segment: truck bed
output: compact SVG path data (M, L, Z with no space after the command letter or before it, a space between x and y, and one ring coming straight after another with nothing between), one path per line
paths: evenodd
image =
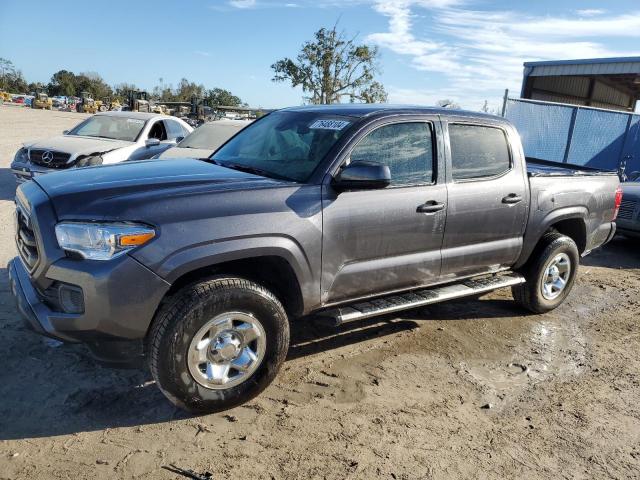
M601 170L589 167L546 161L530 157L526 157L527 168L527 172L530 177L551 176L606 176L617 175L616 171Z

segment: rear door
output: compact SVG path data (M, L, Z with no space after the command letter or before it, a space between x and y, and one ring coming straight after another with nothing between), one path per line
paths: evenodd
M448 133L448 182L448 209L442 251L442 279L447 280L462 276L494 271L515 262L521 250L529 202L526 173L520 147L514 151L510 145L519 145L519 140L514 131L497 124L472 123L462 117L458 122L454 117L442 123Z
M323 206L322 302L328 303L426 284L437 280L440 273L441 260L440 253L446 210L446 187L442 169L438 167L444 160L438 117L423 117L413 120L398 120L370 126L354 138L343 164L358 161L378 162L390 166L392 184L385 189L336 192L328 183L324 185ZM442 205L440 210L429 213L421 213L420 206L430 203Z

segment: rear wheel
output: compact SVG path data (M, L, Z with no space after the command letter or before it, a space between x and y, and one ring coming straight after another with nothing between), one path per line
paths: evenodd
M267 387L275 377L287 354L289 343L289 328L287 316L284 309L276 297L262 286L241 278L215 277L208 280L184 287L159 311L149 334L148 349L151 372L159 387L168 399L177 406L193 413L208 413L228 409L250 400Z
M574 284L579 262L579 253L575 242L569 237L554 232L546 234L542 239L538 247L532 255L532 259L522 272L526 279L526 283L512 287L513 298L518 304L535 313L543 313L554 309L562 303L570 292Z

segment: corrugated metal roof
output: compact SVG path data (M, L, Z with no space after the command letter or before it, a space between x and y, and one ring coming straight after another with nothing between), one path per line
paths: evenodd
M619 57L615 58L606 58L592 59L525 62L524 64L526 76L548 76L571 75L596 75L619 74L640 74L640 57Z

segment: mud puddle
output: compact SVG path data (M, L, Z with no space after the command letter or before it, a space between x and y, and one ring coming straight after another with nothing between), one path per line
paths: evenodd
M463 362L459 365L468 378L486 393L493 394L500 399L516 395L540 382L562 379L579 375L588 365L587 339L576 321L570 321L558 317L550 320L529 322L529 329L523 336L521 345L514 347L514 354L510 361L488 361L484 359Z

